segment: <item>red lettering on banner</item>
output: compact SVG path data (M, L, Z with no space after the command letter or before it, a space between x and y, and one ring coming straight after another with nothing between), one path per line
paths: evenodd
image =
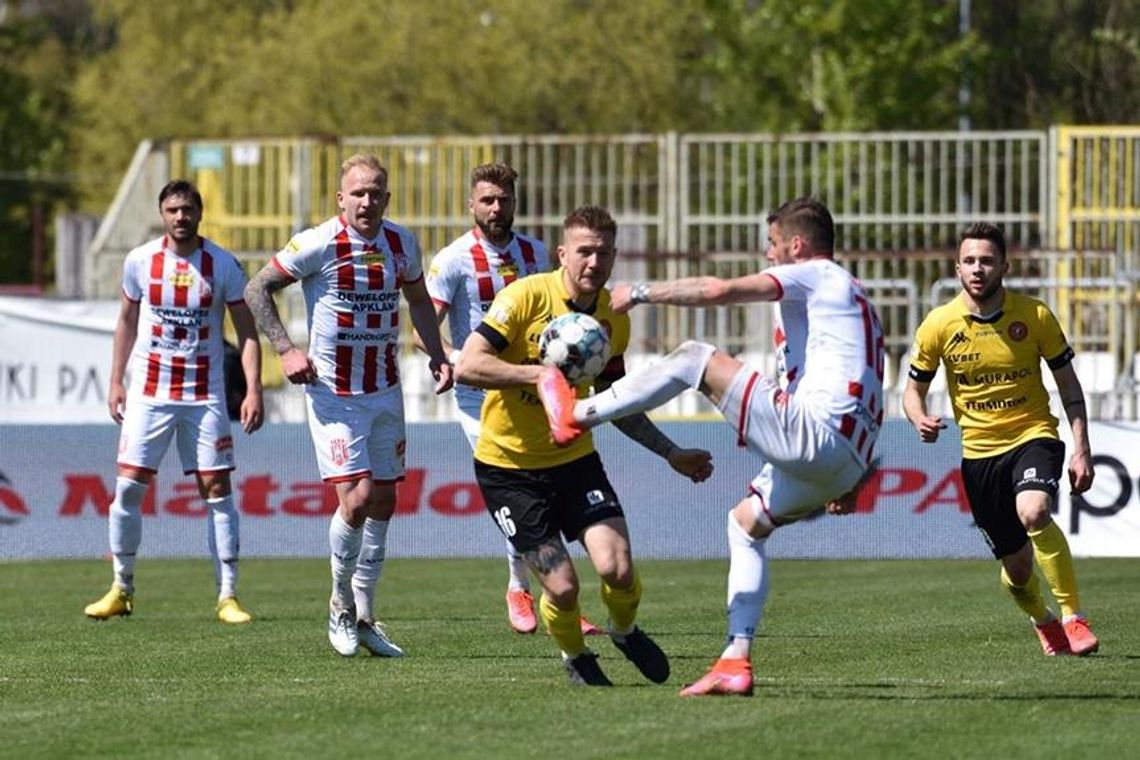
M458 482L446 484L432 491L429 498L429 506L435 511L448 516L465 516L482 513L486 508L481 492L477 484L471 483Z
M11 489L4 487L0 487L0 504L10 512L21 515L29 516L29 512L25 503L18 493Z
M267 517L272 515L274 511L269 504L269 494L274 493L280 490L279 486L269 474L247 477L239 485L240 501L239 508L242 513L246 515L261 517Z
M916 493L926 485L928 479L926 473L920 470L903 468L881 468L872 475L858 493L856 504L856 513L872 513L880 496L894 496L912 493Z
M271 517L278 513L303 517L318 517L331 515L337 509L338 501L334 485L321 482L292 482L285 488L270 474L257 474L244 478L238 485L236 506L242 514L257 517ZM451 517L466 517L480 514L486 509L478 484L468 481L446 483L430 491L426 490L427 470L421 467L407 470L404 480L397 484L396 514L414 515L426 507L439 514ZM89 510L96 515L106 517L114 494L101 476L89 474L68 474L63 476L66 491L58 510L59 517L79 517ZM156 481L152 479L142 506L142 514L152 516L161 513L179 517L200 518L208 515L208 509L194 482L178 482L171 486L172 495L158 505ZM30 514L18 491L0 487L0 509L23 515ZM279 506L272 503L271 496L283 492Z
M290 489L291 496L282 501L281 508L282 513L298 516L314 516L331 515L336 511L338 500L334 485L319 482L292 483Z
M914 509L914 514L921 514L935 504L955 504L960 512L969 514L970 509L959 469L955 468L946 474L921 501Z
M163 503L163 511L172 515L183 517L197 518L204 517L208 510L199 493L196 483L184 483L174 483L173 490L177 496Z
M67 490L58 511L59 516L80 516L88 502L93 505L97 514L106 517L109 512L109 507L114 497L106 487L100 475L64 475L64 480ZM145 494L141 511L143 515L156 515L155 483L153 479Z

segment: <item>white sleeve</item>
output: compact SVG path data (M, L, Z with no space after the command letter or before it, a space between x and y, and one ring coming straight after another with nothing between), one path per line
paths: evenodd
M432 260L427 275L426 283L428 292L433 301L444 303L449 306L454 303L457 279L455 275L457 258L451 253L451 248L443 248Z
M785 302L804 302L817 287L819 279L819 269L814 266L802 264L786 264L768 268L762 272L774 278L779 284L781 288L781 296L779 300Z
M234 256L227 252L221 255L224 268L222 282L224 300L226 304L241 302L244 298L244 290L247 283L247 278L243 268Z
M122 279L122 290L128 299L136 303L142 301L143 291L141 282L138 276L139 268L139 257L132 251L124 261Z
M418 241L414 233L407 231L403 241L405 252L406 269L403 278L404 282L413 282L422 278L424 274L421 255Z
M297 280L320 271L323 265L323 258L327 242L320 228L310 228L297 234L274 256L272 261L278 269Z

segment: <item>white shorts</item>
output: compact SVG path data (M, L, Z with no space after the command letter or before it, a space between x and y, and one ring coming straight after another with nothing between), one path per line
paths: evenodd
M849 444L832 426L818 420L792 395L784 393L774 382L743 365L731 382L729 390L722 401L720 411L737 432L740 443L759 455L763 462L759 472L750 484L755 509L764 513L773 525L787 524L802 518L853 488L866 469Z
M463 393L457 388L455 394L455 401L458 411L458 420L473 451L479 438L481 427L481 408L484 397L483 392L473 393Z
M184 473L229 471L235 468L230 421L223 401L217 400L199 404L148 403L140 399L128 397L121 428L117 464L152 472L156 472L169 447L171 438L176 436L177 446Z
M333 483L358 479L363 475L380 482L396 482L404 479L405 472L406 435L402 389L397 385L378 393L350 396L338 396L323 385L317 384L306 388L308 420L320 474L324 481Z

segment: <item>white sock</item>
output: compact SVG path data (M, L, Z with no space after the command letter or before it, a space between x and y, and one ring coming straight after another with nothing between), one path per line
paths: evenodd
M352 591L355 602L358 619L373 620L373 605L376 588L381 574L386 552L386 538L390 521L366 518L363 528L359 557L351 581Z
M745 532L730 511L727 530L730 550L730 565L727 588L728 628L728 643L721 657L748 657L752 641L761 618L769 587L769 575L766 571L765 538L755 540Z
M239 515L235 507L231 493L218 498L205 500L210 514L207 523L207 535L209 550L214 561L216 585L219 601L236 595L236 586L238 574L239 543Z
M574 418L585 427L593 427L604 422L656 408L690 388L698 388L709 361L715 349L714 345L693 341L685 341L675 350L661 359L627 375L605 390L575 403Z
M148 485L131 479L119 476L115 482L115 496L109 510L109 543L113 558L114 583L132 594L134 590L133 580L137 551L141 541L142 525L141 507Z
M508 590L512 591L519 590L529 590L529 571L525 560L509 540L506 540L507 550L507 560L509 575Z
M351 587L351 579L356 567L361 548L364 527L354 529L342 519L338 510L331 518L329 532L330 558L332 577L332 594L337 603L346 609L353 605L353 595Z

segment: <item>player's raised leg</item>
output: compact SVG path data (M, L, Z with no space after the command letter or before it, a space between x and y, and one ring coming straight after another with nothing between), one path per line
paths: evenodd
M545 369L537 388L549 421L554 440L561 445L566 445L578 437L584 430L608 421L656 408L690 388L699 388L706 368L716 349L710 344L687 340L667 356L617 380L605 390L580 401L561 373L552 368Z

